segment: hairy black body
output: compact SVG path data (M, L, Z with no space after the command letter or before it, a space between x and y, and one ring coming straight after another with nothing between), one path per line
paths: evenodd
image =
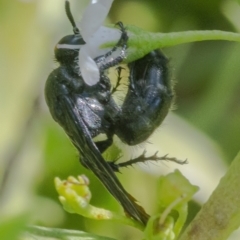
M171 82L168 75L168 59L158 50L156 50L151 52L142 58L129 64L130 73L129 82L129 89L121 109L122 113L116 129L116 133L120 138L121 140L129 145L135 145L141 143L147 139L162 122L166 116L172 103L173 97L173 92Z
M75 24L70 12L68 2L66 2L66 6L67 14L74 28L74 35L67 36L60 40L55 49L55 56L60 66L51 73L47 80L45 88L45 96L48 107L54 120L61 125L80 154L80 159L81 163L95 174L108 190L121 204L127 214L145 225L149 217L142 208L137 204L132 196L126 192L113 171L118 171L119 167L129 165L133 163L145 161L150 159L155 160L177 160L166 156L158 158L156 154L149 158L145 158L144 154L138 158L129 161L123 164L118 164L110 162L106 162L101 154L112 144L114 133L124 142L130 145L135 145L144 141L148 138L161 123L167 114L173 98L173 93L168 74L168 61L164 55L158 50L153 51L142 58L129 64L130 74L128 91L121 108L116 104L112 97L110 80L105 74L104 70L108 68L116 65L123 60L125 54L105 63L104 60L120 47L123 54L126 49L128 37L125 29L120 22L121 38L115 47L105 55L97 57L94 61L101 63L100 72L100 81L96 84L92 86L88 86L79 74L77 62L79 46L85 44ZM108 139L98 142L94 142L92 138L101 133L105 133ZM65 43L72 46L72 48L63 47Z

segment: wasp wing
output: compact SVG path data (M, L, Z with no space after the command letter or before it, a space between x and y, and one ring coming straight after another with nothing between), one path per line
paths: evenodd
M88 168L94 173L107 189L123 207L127 215L129 215L136 220L146 224L149 217L142 207L137 204L132 196L126 192L122 185L116 176L110 165L105 161L97 147L92 139L91 135L86 126L83 120L77 107L68 95L62 95L58 102L58 106L63 110L61 118L64 123L65 124L61 124L70 138L73 143L78 150L82 157L86 159L85 163Z

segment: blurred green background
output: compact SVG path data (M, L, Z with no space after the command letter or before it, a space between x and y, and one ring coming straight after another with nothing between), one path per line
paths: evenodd
M53 182L55 176L65 178L70 175L76 176L84 173L90 178L93 195L92 203L97 206L108 208L117 211L122 211L119 205L107 192L93 175L78 163L78 154L62 130L51 118L44 100L44 85L49 73L57 66L54 62L53 50L56 43L63 36L71 33L72 29L64 13L64 1L52 0L19 1L0 0L0 128L0 239L14 239L26 223L38 224L43 226L79 229L119 239L141 239L141 233L129 227L119 226L110 222L99 222L87 220L79 216L64 212L59 204ZM179 158L188 158L190 166L186 172L187 176L203 189L203 198L199 197L198 202L206 200L212 190L204 191L205 186L218 181L225 169L240 149L240 43L209 41L198 43L181 45L163 50L170 60L170 67L175 85L177 107L153 138L151 147ZM240 32L240 7L236 1L230 0L193 1L189 0L115 0L107 21L113 23L121 20L125 24L132 24L149 31L158 32L166 32L196 30L209 30L213 29L236 32ZM123 184L151 214L157 209L156 180L163 167L167 172L176 165L169 166L165 163L151 170L151 163L143 169L137 167L124 170L119 176ZM79 20L88 1L71 1L74 16ZM144 149L134 148L129 151L124 149L123 155L131 157L133 153L140 152ZM192 207L190 218L197 212L197 207ZM201 182L205 180L206 184L201 187ZM183 166L179 169L184 172Z

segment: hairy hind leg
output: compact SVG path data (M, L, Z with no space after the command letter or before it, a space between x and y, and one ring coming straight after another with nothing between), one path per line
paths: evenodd
M183 165L183 164L187 164L187 159L185 160L180 160L174 157L168 157L168 154L165 155L160 157L157 154L159 153L157 152L151 156L147 157L145 156L146 152L146 150L144 150L142 154L139 156L133 159L131 159L125 162L119 163L117 165L116 161L114 162L109 162L110 165L115 172L119 172L119 169L125 167L131 166L138 163L145 163L149 161L155 161L153 162L162 161L168 161L175 162L175 163Z

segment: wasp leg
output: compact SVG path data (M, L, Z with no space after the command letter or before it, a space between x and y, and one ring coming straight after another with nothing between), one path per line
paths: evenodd
M110 162L111 167L115 172L119 172L119 169L125 167L132 166L135 164L140 163L144 163L150 161L156 161L154 162L161 161L168 161L175 162L175 163L183 165L184 164L188 164L187 159L185 160L180 160L174 157L168 157L168 154L165 155L160 157L157 154L159 153L157 152L151 156L147 157L145 156L146 152L146 150L144 150L142 154L139 156L133 159L131 159L127 161L122 163Z
M96 63L100 65L99 68L100 72L102 72L105 70L117 65L118 64L122 62L125 57L125 55L127 47L128 36L124 26L121 22L118 22L117 25L119 26L122 33L120 38L118 42L110 51L103 55L94 59L96 62ZM116 55L118 56L113 58L108 61L107 61L109 56L110 56L119 48L121 48L120 54Z
M112 138L108 138L108 139L101 141L94 142L96 146L100 153L102 153L106 151L112 144L113 143L113 139ZM86 161L89 161L82 156L80 156L80 159L79 159L81 163L84 167L88 169L89 168L86 163ZM114 170L116 169L114 168L112 169ZM110 163L109 165L111 165ZM110 167L112 168L112 166ZM108 162L107 163L108 165Z
M113 140L112 138L108 138L108 139L101 141L95 142L96 145L100 152L102 153L108 148L112 145L113 141Z
M108 139L101 141L95 142L96 145L100 152L102 153L106 150L112 145L113 141L113 139L112 138L108 138ZM119 172L119 164L116 164L116 161L107 161L107 164L111 167L114 172Z
M117 93L117 89L120 85L121 79L122 79L121 74L122 70L126 69L120 66L119 66L116 68L117 72L117 81L115 87L112 88L111 95L113 95L116 91Z
M113 54L113 52L115 52L116 51L118 47L126 48L127 46L128 36L125 28L122 22L119 22L115 24L119 26L121 32L121 36L118 42L117 43L110 51L103 55L104 58L106 58Z
M131 166L134 164L139 163L144 163L148 161L169 161L177 163L183 165L183 164L187 164L187 159L185 160L180 160L174 157L168 157L168 154L165 155L160 157L156 154L158 154L158 151L154 154L151 156L147 157L145 156L146 152L146 150L144 150L142 154L138 157L135 158L122 163L117 164L119 168L120 167L124 167Z

